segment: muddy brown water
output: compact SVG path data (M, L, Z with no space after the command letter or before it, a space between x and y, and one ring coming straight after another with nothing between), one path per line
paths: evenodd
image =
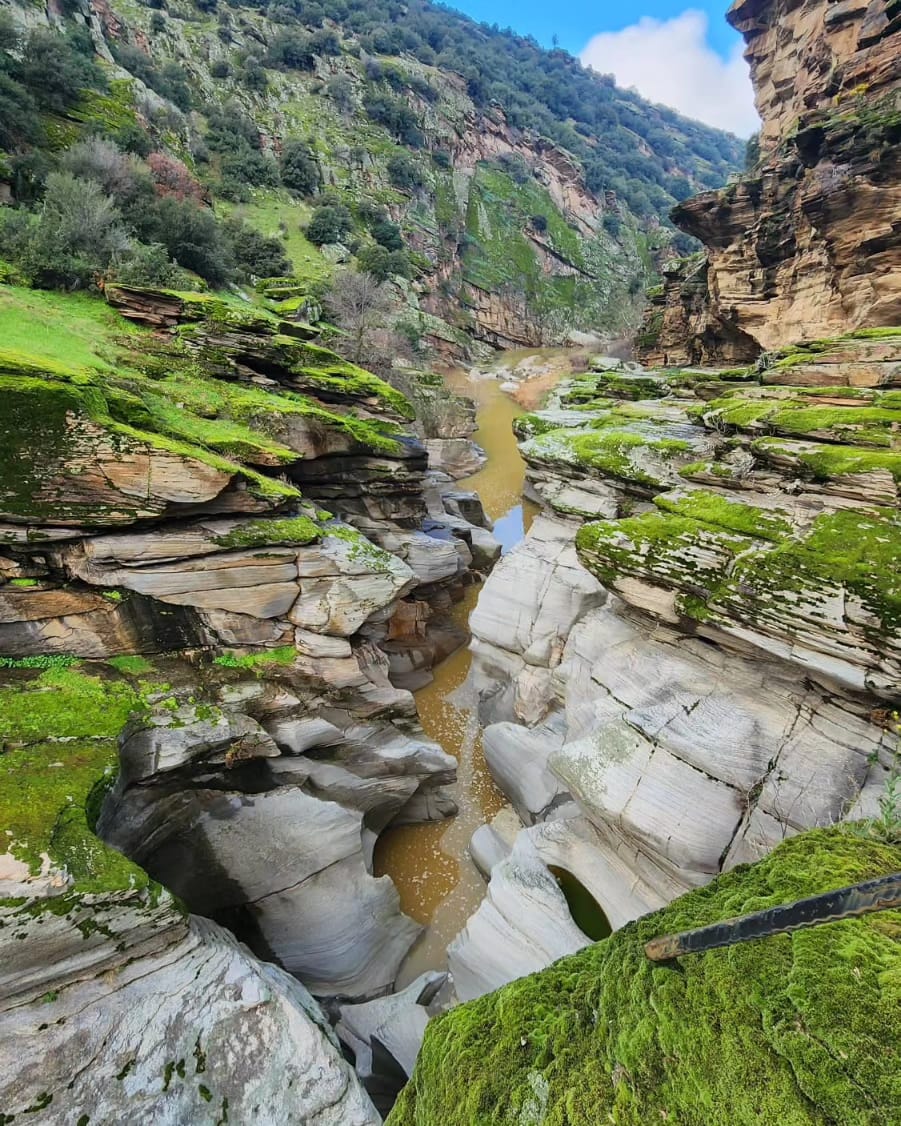
M478 722L462 691L472 662L469 650L464 648L435 668L433 682L415 694L424 732L458 760L458 779L452 791L460 809L456 817L444 822L398 827L384 832L377 843L374 860L375 875L391 875L399 892L402 910L427 928L402 967L397 986L402 988L427 969L446 969L446 948L484 897L487 885L469 857L468 848L473 831L490 820L506 803L493 782L484 759ZM476 441L487 452L488 462L480 472L458 483L458 488L478 492L505 553L522 540L538 509L522 498L525 470L511 426L524 409L500 389L501 379L470 380L464 372L453 372L445 377L451 389L476 400L478 407ZM458 622L465 626L477 602L482 587L471 587L455 611ZM541 377L547 386L570 370L569 358L547 354L551 375L543 371ZM505 355L505 369L525 358L542 357L540 352Z

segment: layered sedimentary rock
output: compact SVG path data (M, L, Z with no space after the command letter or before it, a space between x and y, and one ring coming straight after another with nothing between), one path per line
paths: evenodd
M525 826L514 845L487 838L473 845L493 858L489 896L451 949L467 997L537 967L547 906L533 901L540 871L553 899L549 867L561 867L581 881L616 928L735 865L762 857L788 835L875 812L896 754L890 715L901 686L899 464L896 443L901 336L886 329L806 350L787 350L763 370L644 372L625 368L586 374L562 385L548 408L517 421L530 491L546 507L525 540L498 564L472 617L474 668L488 767ZM492 934L512 926L511 948L526 951L495 973Z
M762 122L758 167L724 189L687 200L673 211L677 224L705 244L706 264L677 264L665 273L665 293L653 296L641 341L646 359L656 363L741 362L793 340L814 340L859 327L901 322L901 199L899 153L901 130L901 75L897 64L901 27L899 13L881 0L826 4L818 0L737 0L728 17L744 36Z
M4 1113L44 1110L48 1121L76 1121L93 1099L110 1121L129 1116L126 1106L167 1122L265 1115L274 1120L363 1124L378 1121L308 992L282 971L262 963L209 920L222 922L321 996L361 1002L387 993L420 928L402 913L391 879L372 876L372 846L389 822L441 819L456 809L446 792L456 761L423 736L404 676L419 675L466 638L441 625L475 565L490 568L494 544L478 501L429 469L426 448L409 429L414 409L397 389L317 345L266 309L199 295L109 287L108 300L138 326L102 366L74 368L45 357L0 352L0 653L0 805L3 932L15 970L7 1016L35 1065L19 1076L12 1060L2 1060ZM148 873L200 917L185 919ZM56 1071L41 1078L36 1061L50 1052ZM471 430L471 410L462 403L462 432ZM87 1071L76 1051L98 1059Z

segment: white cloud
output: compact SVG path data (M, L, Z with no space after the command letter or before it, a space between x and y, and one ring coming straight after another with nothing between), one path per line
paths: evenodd
M754 105L748 70L739 43L728 59L724 59L708 44L708 17L703 11L689 10L666 22L645 16L636 24L617 32L601 33L591 39L581 54L581 61L600 73L613 74L621 87L634 87L645 98L671 107L685 115L744 136L756 132L760 124Z

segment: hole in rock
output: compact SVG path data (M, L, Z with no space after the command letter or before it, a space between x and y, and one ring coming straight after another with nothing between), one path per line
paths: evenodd
M548 868L560 887L576 925L593 941L598 941L609 936L612 932L612 928L606 915L596 900L584 885L568 870L554 866Z

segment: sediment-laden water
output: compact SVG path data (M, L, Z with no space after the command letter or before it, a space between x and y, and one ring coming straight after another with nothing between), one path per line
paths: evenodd
M469 857L468 848L473 832L496 814L506 801L493 783L482 753L481 732L474 712L468 707L464 687L472 658L465 647L435 669L434 681L415 695L424 731L458 759L458 777L454 793L460 813L448 822L399 827L382 834L375 851L375 875L391 875L398 889L403 910L428 929L405 962L398 983L401 988L425 970L446 968L446 948L484 897L486 884ZM482 471L458 483L460 489L477 491L505 553L521 541L536 510L522 498L525 468L512 431L513 420L524 411L492 378L471 380L461 371L446 377L453 390L477 400L479 429L473 438L489 456ZM472 587L454 612L459 623L465 626L478 601L480 587ZM570 365L554 352L542 379L548 387ZM520 358L507 357L506 366Z

